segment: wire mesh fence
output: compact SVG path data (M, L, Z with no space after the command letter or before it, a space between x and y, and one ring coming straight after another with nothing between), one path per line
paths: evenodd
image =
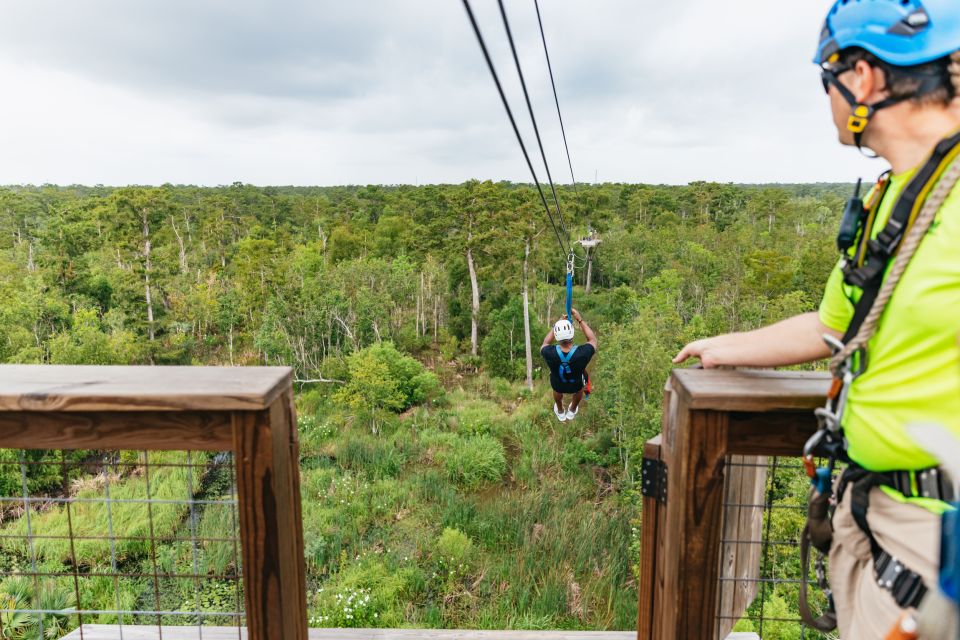
M717 620L717 637L721 638L730 630L757 633L763 640L835 638L805 627L800 618L797 607L802 574L799 549L801 534L805 523L809 482L802 462L795 458L728 456L726 463L728 478L725 490L723 535L721 540L720 599ZM819 589L815 568L811 567L809 592L812 606L821 609L826 606L826 595ZM826 558L817 558L822 570L826 570ZM741 616L734 613L746 610Z
M115 638L132 637L132 625L153 627L158 638L164 638L164 630L192 628L190 637L203 638L203 627L236 627L238 639L245 624L235 464L233 454L189 451L61 451L4 449L0 451L0 636L7 638L59 638L73 631L71 638L84 638L84 625L113 625Z

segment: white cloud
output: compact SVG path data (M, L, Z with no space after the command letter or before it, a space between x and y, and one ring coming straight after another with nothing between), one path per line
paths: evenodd
M265 0L131 2L123 0L9 2L0 29L0 70L7 89L0 105L0 183L198 183L308 184L454 182L474 177L528 181L529 176L461 6L456 0L269 1ZM763 1L651 0L540 0L575 166L581 180L612 180L680 183L700 179L741 182L843 180L880 171L838 146L810 57L827 2L787 3ZM567 176L532 0L507 1L555 179ZM536 149L494 0L472 0L531 149Z

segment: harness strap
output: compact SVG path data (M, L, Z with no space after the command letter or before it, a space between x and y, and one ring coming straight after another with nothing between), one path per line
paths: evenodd
M869 494L872 489L881 486L891 486L892 479L885 474L872 472L857 466L851 466L843 475L838 491L838 499L842 499L847 486L852 485L850 493L852 516L860 529L868 539L874 563L874 570L878 585L891 593L898 606L905 609L919 606L927 591L921 576L908 568L899 560L881 547L874 536L867 518L869 507Z
M871 238L872 224L865 228L856 260L850 261L844 271L844 279L847 284L862 289L863 294L855 307L854 316L842 340L844 344L850 344L856 337L874 306L883 284L885 272L893 257L899 252L904 240L936 184L960 153L960 132L939 142L921 169L905 188L895 204L886 225L875 238Z
M577 349L577 345L573 346L568 353L564 354L564 353L558 344L555 348L560 361L560 365L558 371L559 376L562 382L572 382L573 380L568 379L568 375L572 377L572 369L570 366L570 361Z

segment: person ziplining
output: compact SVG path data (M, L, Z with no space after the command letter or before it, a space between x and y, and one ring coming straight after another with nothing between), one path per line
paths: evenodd
M568 315L564 314L544 338L541 348L541 355L550 369L550 381L553 392L554 404L554 413L560 422L571 421L576 417L581 402L590 392L590 381L586 369L597 350L598 344L596 335L576 309L571 309L572 318L579 324L587 341L581 345L574 345L575 329ZM571 395L569 406L564 408L564 395Z
M573 285L577 260L586 265L589 260L589 250L586 258L578 256L573 249L560 206L560 202L549 165L503 0L498 0L498 6L546 175L554 207L552 212L545 191L541 184L481 32L469 0L463 0L464 7L522 153L550 225L553 230L566 263L566 313L546 336L541 351L551 370L551 383L554 394L554 413L561 422L574 419L585 394L589 397L590 385L585 369L596 351L596 336L577 311L572 308ZM534 0L539 28L561 131L574 191L577 186L558 97L538 2ZM588 342L578 347L572 341L575 333L571 318L580 323ZM566 393L573 396L568 408L564 409L563 398ZM559 344L551 347L555 337Z

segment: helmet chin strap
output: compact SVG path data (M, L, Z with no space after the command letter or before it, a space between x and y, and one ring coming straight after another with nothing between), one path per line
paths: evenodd
M852 112L848 119L847 128L853 135L856 147L864 155L871 158L879 157L875 154L866 152L862 146L864 132L877 111L896 105L908 99L907 97L893 98L887 98L870 106L859 102L850 90L840 82L836 74L829 70L823 70L823 76L830 84L834 86L851 108Z

